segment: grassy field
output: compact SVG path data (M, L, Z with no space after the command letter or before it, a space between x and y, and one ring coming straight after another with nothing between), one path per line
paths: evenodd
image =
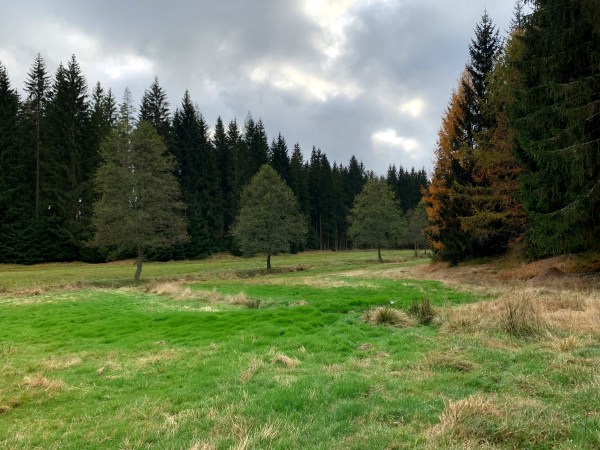
M275 257L273 273L264 272L264 260L219 256L204 261L145 264L141 284L130 283L135 268L132 262L97 265L58 264L0 267L0 448L91 448L272 449L497 448L600 448L600 308L596 292L552 290L519 286L491 292L449 286L427 278L417 269L428 260L413 260L410 252L386 252L387 263L378 265L374 252L313 253ZM427 299L436 315L428 324L413 308ZM397 319L397 326L376 324L377 312Z

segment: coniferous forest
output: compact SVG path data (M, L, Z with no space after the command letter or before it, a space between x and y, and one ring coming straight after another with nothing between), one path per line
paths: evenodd
M475 35L469 47L469 60L452 95L439 131L434 172L424 197L429 223L426 233L436 256L440 259L456 263L467 258L498 255L514 249L535 258L598 249L600 245L600 3L595 0L538 0L517 2L507 39L504 40L486 12L475 28Z
M315 147L305 154L298 144L290 146L281 133L269 140L264 123L250 114L240 124L235 118L226 123L219 117L210 133L209 126L187 91L178 106L172 107L157 77L145 92L139 106L133 109L129 91L120 100L108 89L98 83L90 89L74 55L66 65L60 65L54 75L49 74L44 59L38 54L33 61L22 94L12 85L6 69L0 64L0 263L37 263L49 261L79 261L96 262L135 255L135 249L119 250L88 245L94 237L93 206L98 197L94 184L94 177L99 166L101 145L118 125L123 115L138 110L131 121L137 124L149 123L163 140L176 163L175 173L179 182L187 224L188 242L148 251L146 257L157 260L201 258L220 251L238 252L229 232L240 207L240 195L244 187L263 164L269 163L291 188L309 225L309 234L303 249L348 249L352 245L347 236L347 214L367 179L376 176L352 155L347 165L329 161L326 153ZM415 208L421 199L421 189L428 184L426 171L390 166L386 179L400 201L403 213Z
M465 66L442 119L435 151L435 165L429 182L426 171L390 166L384 179L395 194L403 213L410 219L403 243L417 242L423 229L436 258L454 263L473 257L500 255L514 248L535 258L598 249L600 241L600 4L594 0L538 0L516 2L513 19L505 39L486 12L475 26ZM126 251L89 246L94 234L91 209L97 198L93 180L100 162L100 145L118 124L121 110L132 107L128 91L121 100L99 83L90 89L74 55L51 76L41 55L36 55L21 93L12 83L6 69L0 64L0 263L35 263L47 261L99 261L132 255ZM178 105L173 108L157 77L144 93L134 121L150 123L174 159L187 223L188 241L145 255L156 260L199 258L221 251L239 252L229 230L240 209L240 193L262 164L270 164L291 188L310 229L305 243L294 249L352 249L347 219L355 198L374 174L353 156L346 163L330 162L325 152L314 146L310 151L288 143L281 133L269 138L264 123L249 113L241 123L235 118L226 123L219 117L211 129L187 91Z

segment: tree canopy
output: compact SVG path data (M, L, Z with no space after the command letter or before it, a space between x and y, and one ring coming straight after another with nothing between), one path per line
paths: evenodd
M273 168L268 165L263 165L242 191L240 205L240 211L234 222L231 232L239 247L245 255L253 255L264 252L267 256L267 269L271 269L271 256L284 252L290 252L292 244L303 242L306 237L307 231L306 221L300 211L296 198L291 190Z
M382 262L381 252L382 248L395 246L404 232L405 224L399 205L393 192L385 181L373 178L367 181L362 191L355 197L353 207L350 211L348 218L350 225L348 232L352 240L358 245L375 247L378 251L378 260Z
M166 145L152 125L143 121L134 129L131 128L128 105L124 104L119 122L100 147L101 162L94 178L98 199L94 205L93 224L96 232L91 243L96 246L112 246L122 249L134 248L137 253L137 268L134 279L139 281L145 249L158 248L188 241L183 213L186 206L180 201L180 188L174 175L175 165L174 157L166 153Z

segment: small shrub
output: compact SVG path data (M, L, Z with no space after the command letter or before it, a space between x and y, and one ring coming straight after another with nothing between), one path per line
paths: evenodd
M389 325L397 327L407 327L415 325L415 321L406 314L405 312L398 309L386 307L378 307L366 311L363 316L364 322L374 325Z
M429 324L434 320L436 316L436 312L433 307L432 307L428 298L424 298L420 301L414 301L409 308L409 313L421 324L425 325Z

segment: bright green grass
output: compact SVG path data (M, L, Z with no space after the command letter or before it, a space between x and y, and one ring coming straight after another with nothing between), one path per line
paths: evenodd
M426 447L428 429L437 423L446 402L482 393L506 401L525 401L524 414L504 424L509 432L490 442L502 448L593 448L600 445L597 412L600 408L596 368L598 342L592 341L569 354L555 354L539 343L519 341L501 335L493 338L504 345L491 345L483 337L440 334L435 326L417 326L405 329L369 326L361 321L362 311L377 304L406 308L411 302L428 296L434 306L481 300L472 294L450 290L435 281L377 278L381 268L400 269L416 261L371 264L372 253L352 252L281 256L281 266L311 266L305 271L240 278L263 263L258 259L217 258L203 262L152 264L144 268L147 279L194 275L191 298L181 299L147 293L143 287L95 288L130 275L119 266L99 266L69 265L68 281L60 278L61 265L50 266L46 275L41 267L13 268L13 276L3 275L6 285L22 290L28 273L40 274L42 287L87 281L92 287L56 289L40 295L5 294L0 300L0 448L252 448L365 449ZM261 300L261 309L248 309L223 303L206 304L192 294L215 290L216 297L241 293Z

